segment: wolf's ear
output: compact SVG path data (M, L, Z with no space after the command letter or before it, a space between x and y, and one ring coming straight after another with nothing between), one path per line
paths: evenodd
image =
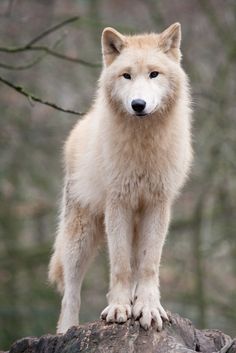
M104 64L108 67L115 59L120 53L123 48L125 44L125 36L124 36L114 29L109 27L108 27L103 30L102 37L102 49Z
M169 54L175 59L180 62L181 56L180 48L181 40L181 27L180 23L174 23L165 30L160 34L160 46L165 53Z

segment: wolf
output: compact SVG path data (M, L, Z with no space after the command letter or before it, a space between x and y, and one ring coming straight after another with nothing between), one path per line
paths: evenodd
M64 150L65 177L59 226L49 269L49 278L52 283L56 283L59 290L63 295L57 333L64 333L70 326L78 324L81 286L87 269L98 249L107 240L110 263L110 287L107 295L108 305L102 312L101 317L108 322L124 323L131 317L139 321L141 326L146 330L152 326L161 331L163 323L168 317L160 302L159 271L161 255L170 219L171 207L187 176L192 162L191 131L191 101L188 79L181 65L181 27L179 23L174 23L160 34L154 33L135 35L124 35L112 28L105 28L102 34L103 69L99 80L96 98L90 111L75 126L67 139Z

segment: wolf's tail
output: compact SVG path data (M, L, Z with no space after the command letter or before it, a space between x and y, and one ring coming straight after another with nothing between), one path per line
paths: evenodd
M58 290L62 295L64 291L64 281L63 268L61 260L59 255L57 251L55 250L52 256L50 261L49 268L48 276L49 282L56 285Z

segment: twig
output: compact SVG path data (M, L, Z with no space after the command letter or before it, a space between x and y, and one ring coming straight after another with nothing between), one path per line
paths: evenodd
M92 63L82 59L78 58L71 57L57 52L53 50L48 47L44 46L34 46L32 47L24 49L26 50L39 51L43 51L48 54L52 56L56 57L60 59L65 60L76 63L93 68L97 68L102 66L101 65L100 63Z
M68 19L46 30L31 40L26 44L22 46L16 47L0 47L0 51L2 52L9 53L16 53L31 49L33 45L34 44L43 38L54 32L60 28L72 22L74 22L78 20L80 18L77 16Z
M0 51L4 51L5 48L6 50L6 52L9 53L18 53L24 51L42 51L52 56L56 57L60 59L65 60L83 65L88 67L95 68L101 67L101 64L99 63L92 63L82 59L68 56L57 52L50 48L46 46L34 46L30 47L26 47L10 48L6 48L0 47Z
M60 39L56 41L52 48L52 49L45 47L46 50L45 50L41 48L43 52L39 57L24 65L20 65L16 66L7 64L0 62L0 68L6 69L9 70L13 70L17 71L24 70L31 68L39 63L43 60L45 56L49 55L56 56L57 54L53 49L57 47L60 43L62 40L62 38L58 38ZM86 65L90 64L82 60L81 64ZM73 59L75 58L69 58L65 60L69 60L72 59L71 61L75 60Z
M80 18L77 16L70 18L46 30L37 36L28 43L27 46L30 47L37 42L43 38L56 31L62 27L70 23L77 21Z
M24 70L28 69L34 66L43 60L43 58L48 54L45 52L34 60L25 65L21 65L17 66L10 65L0 62L0 68L6 69L9 70L13 70L17 71Z
M92 63L79 58L71 57L57 52L50 49L51 48L44 47L40 47L42 48L38 50L43 50L50 55L58 58L64 60L76 63L78 63L85 66L93 68L98 68L102 66L101 63Z
M54 103L47 101L35 96L28 92L22 87L14 84L11 82L0 76L0 81L4 83L6 85L12 88L21 94L25 96L29 99L33 101L37 102L41 104L49 106L57 110L67 113L81 116L85 114L84 113L76 111L69 109L65 109L61 107Z
M15 54L20 52L31 51L41 51L57 58L80 64L88 67L95 68L101 67L101 63L91 63L85 60L78 58L68 56L57 52L50 48L46 46L35 46L34 44L36 43L53 32L66 25L79 19L79 17L77 16L66 20L46 30L34 38L29 42L23 46L15 47L0 47L0 52L11 54ZM23 70L31 67L35 64L33 62L29 64L24 66L14 66L8 65L4 63L0 63L0 67L7 69L16 70ZM38 61L36 59L36 64Z

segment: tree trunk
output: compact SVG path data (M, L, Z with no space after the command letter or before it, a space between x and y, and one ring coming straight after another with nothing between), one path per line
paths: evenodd
M78 352L89 353L172 353L202 352L207 353L217 352L222 353L236 353L236 340L217 330L201 330L195 329L192 323L187 319L182 318L178 315L169 313L170 323L165 323L164 328L161 332L157 332L153 329L146 331L139 327L139 323L132 320L122 325L116 324L107 324L102 321L97 321L69 329L67 333L63 335L46 335L39 338L29 337L15 342L10 349L9 353L80 353Z

